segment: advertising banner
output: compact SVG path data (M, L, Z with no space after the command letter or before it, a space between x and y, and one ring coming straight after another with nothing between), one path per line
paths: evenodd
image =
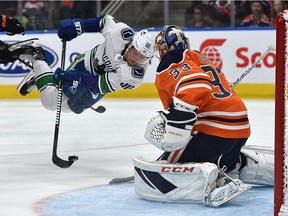
M226 75L227 80L232 83L238 79L253 63L260 56L266 51L269 44L275 45L276 41L276 33L275 29L270 29L260 28L251 30L207 30L197 31L185 29L185 35L189 38L191 49L198 50L204 54L218 66ZM60 66L61 52L61 41L58 37L56 32L28 33L23 36L16 35L14 36L8 36L3 33L0 35L2 40L10 44L15 42L32 38L39 38L40 42L44 49L46 54L47 60L53 70ZM275 52L271 52L245 77L241 83L274 83L275 75L275 68L276 56ZM77 55L91 49L104 40L100 33L85 33L80 36L67 43L66 60L66 67L70 64ZM0 85L17 85L30 69L29 67L18 61L4 65L0 65ZM144 83L153 83L155 78L155 72L159 61L155 56L149 63L149 67L144 79ZM152 31L156 35L159 31Z

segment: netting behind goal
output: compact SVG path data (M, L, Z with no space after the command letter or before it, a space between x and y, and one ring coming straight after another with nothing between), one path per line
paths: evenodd
M275 76L276 78L275 101L275 162L274 195L274 216L280 216L288 215L288 190L287 186L288 168L288 153L287 149L288 143L288 138L287 134L288 130L287 123L287 110L288 106L287 97L287 85L288 81L287 71L288 73L287 66L288 62L287 61L288 27L288 11L283 11L285 12L279 14L276 27L276 72Z

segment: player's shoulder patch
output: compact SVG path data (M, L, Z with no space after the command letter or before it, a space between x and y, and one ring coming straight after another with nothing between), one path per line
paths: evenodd
M132 69L131 73L134 78L143 79L145 72L144 68L140 67L134 67L136 66L132 67Z
M124 40L131 40L134 36L135 33L133 29L128 27L121 30L121 35Z

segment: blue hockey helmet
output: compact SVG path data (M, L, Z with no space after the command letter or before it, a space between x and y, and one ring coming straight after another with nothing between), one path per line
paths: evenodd
M189 49L189 41L182 30L178 27L174 25L168 25L170 26L165 26L158 35L157 35L155 40L156 56L157 57L161 59L163 55L170 51L175 50L180 50Z

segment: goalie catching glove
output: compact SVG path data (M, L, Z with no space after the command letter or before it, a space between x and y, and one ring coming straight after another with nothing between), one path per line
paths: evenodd
M189 142L191 138L192 129L196 121L197 117L196 110L197 112L198 107L189 104L181 100L176 97L172 97L172 102L169 109L165 111L160 111L158 116L152 118L148 123L145 134L145 139L158 148L165 151L169 152L174 151L183 147Z

